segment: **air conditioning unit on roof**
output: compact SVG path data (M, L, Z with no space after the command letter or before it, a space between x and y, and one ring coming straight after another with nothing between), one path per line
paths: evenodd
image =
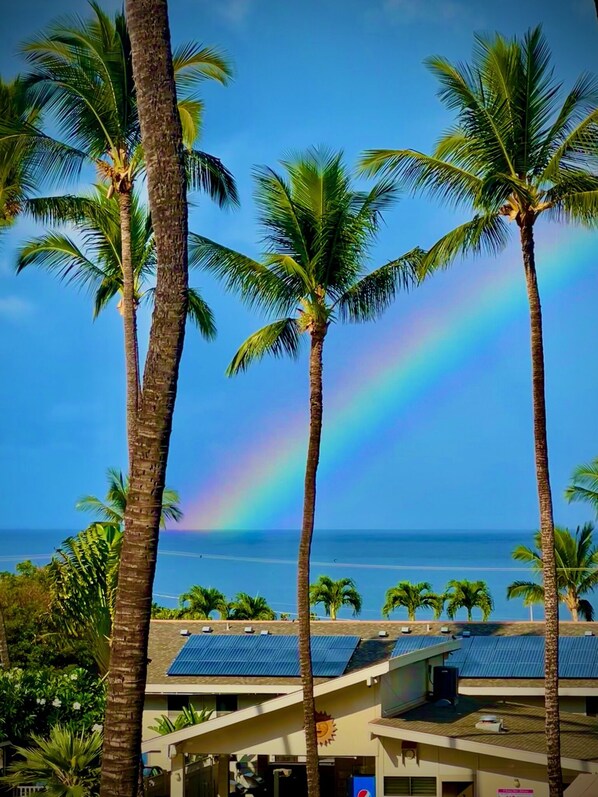
M211 626L203 626L202 628L202 632L205 633L211 633L213 629L212 628Z

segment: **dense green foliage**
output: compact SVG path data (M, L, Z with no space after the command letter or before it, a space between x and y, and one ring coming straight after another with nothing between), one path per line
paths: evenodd
M53 726L60 724L77 733L89 730L103 723L105 692L104 684L97 676L82 668L72 668L63 672L40 668L24 670L14 668L8 671L0 671L0 740L8 739L16 744L26 744L33 733L45 736Z
M60 668L75 664L93 667L93 660L84 644L77 640L58 637L54 614L51 610L51 581L48 567L37 567L28 560L17 565L15 573L0 572L0 606L3 612L11 664L14 666L34 670L40 667L51 667Z

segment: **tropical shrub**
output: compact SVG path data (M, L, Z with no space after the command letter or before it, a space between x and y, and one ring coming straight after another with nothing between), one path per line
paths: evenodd
M98 730L90 733L72 731L69 727L55 726L50 731L48 739L38 735L31 736L36 747L17 747L18 758L9 766L9 775L0 780L14 786L43 786L43 793L52 797L96 797L99 793L99 781L102 745L102 735Z
M160 735L166 735L170 733L208 721L212 717L213 711L208 709L196 710L192 704L183 708L181 712L173 722L167 715L161 715L154 726L149 726L149 729L155 731Z
M16 744L27 744L34 733L42 737L48 735L53 726L59 725L75 734L101 729L103 723L105 700L105 685L98 677L81 668L75 668L68 671L57 672L47 669L25 671L16 669L0 672L0 741L9 740Z

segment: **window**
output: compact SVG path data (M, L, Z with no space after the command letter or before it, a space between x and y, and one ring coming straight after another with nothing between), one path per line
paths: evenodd
M189 705L189 695L167 695L167 706L168 712L179 712L188 707Z
M384 777L384 796L389 797L436 797L437 791L435 777Z
M216 713L232 712L237 710L238 706L238 696L235 694L222 694L216 696Z
M598 716L598 697L594 696L586 696L586 715L589 716L594 717Z

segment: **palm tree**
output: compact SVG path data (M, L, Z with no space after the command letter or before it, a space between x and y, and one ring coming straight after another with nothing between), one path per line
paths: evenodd
M573 534L567 528L555 527L555 546L557 565L557 580L560 601L564 603L571 614L573 621L578 621L580 615L585 620L590 621L594 619L594 612L592 604L582 597L592 591L598 584L598 546L594 545L592 537L594 528L592 524L587 523ZM529 581L514 581L507 589L507 599L523 598L525 605L544 602L544 590L540 583ZM541 536L538 532L534 539L535 549L520 545L512 553L513 558L532 565L533 571L541 576L543 567Z
M126 8L139 115L147 173L149 203L156 242L157 273L155 301L144 373L140 408L136 418L123 544L119 572L119 585L114 618L107 695L100 793L101 797L132 797L139 780L139 770L142 718L147 670L147 655L153 584L157 554L161 510L180 360L183 346L187 313L188 275L187 175L183 143L183 131L177 101L166 0L128 0Z
M56 726L51 729L49 738L45 739L35 735L31 737L35 747L15 748L19 757L9 765L9 774L0 780L14 787L20 786L43 787L43 793L55 797L97 797L99 790L100 761L102 749L102 738L101 733L78 734L67 728Z
M85 20L75 17L54 23L42 34L26 43L23 48L33 70L28 79L31 96L44 97L48 108L55 111L66 143L95 164L100 178L108 184L107 197L116 196L119 208L122 276L122 301L127 372L127 420L130 450L135 416L139 408L140 394L136 317L135 270L132 254L131 224L133 187L143 168L143 155L129 34L123 13L117 12L112 19L94 2L90 2L93 17ZM230 66L221 53L192 43L179 48L173 55L188 174L192 186L206 188L222 203L237 199L231 176L216 159L192 149L199 132L203 105L194 91L200 81L209 77L226 85L231 73Z
M75 151L43 134L39 128L42 118L44 102L42 97L34 97L28 90L27 81L20 76L9 82L0 79L0 234L11 226L24 209L28 199L42 181L49 175L55 179L68 178L78 170L81 160Z
M35 154L25 141L8 136L9 132L5 125L32 126L39 120L40 110L38 105L32 104L27 94L25 83L20 77L11 82L6 82L0 79L0 118L2 126L0 130L0 234L13 224L21 210L24 199L35 187Z
M322 371L324 342L330 326L338 321L364 321L376 318L392 301L397 291L412 286L422 253L417 249L366 275L365 270L366 257L375 237L382 211L394 201L396 192L387 181L378 182L368 193L353 190L341 154L311 149L306 153L283 163L285 176L267 168L256 170L256 192L260 221L265 233L265 253L259 262L203 237L191 235L190 262L201 264L223 279L228 287L240 291L245 300L281 317L251 335L240 347L228 369L228 374L236 374L266 354L297 357L302 339L308 337L310 341L309 373L310 419L304 493L303 516L298 559L299 654L303 691L307 765L308 797L319 797L317 744L311 663L309 565L315 513L317 471L319 462L323 412Z
M447 598L446 594L442 593L435 593L430 596L430 606L433 611L433 620L439 620L444 610L445 605Z
M590 463L580 465L574 471L571 477L571 484L565 491L565 498L570 502L576 502L583 501L590 504L598 517L598 457Z
M180 616L184 618L195 619L209 619L213 612L219 612L221 619L226 619L228 612L228 606L225 596L216 588L193 585L189 591L181 595L179 599L179 603L181 608Z
M52 230L27 241L20 247L17 257L17 274L31 266L37 266L56 273L62 279L94 292L94 319L116 295L120 297L117 307L122 313L123 301L123 270L120 211L118 201L115 196L107 198L104 186L98 186L90 196L71 196L31 199L26 202L26 211L38 220L51 222L56 225L74 224L84 243L81 247L68 233ZM146 284L155 274L156 257L154 235L148 210L133 191L130 198L130 244L134 275L135 327L138 308L142 301L153 301L154 289ZM213 339L216 331L212 312L197 289L189 288L188 316L207 340ZM139 371L139 353L135 368Z
M243 592L239 592L229 606L229 613L230 619L237 620L276 620L276 614L271 608L264 597L257 595L253 597L248 594Z
M598 141L598 82L588 75L582 75L564 99L553 77L549 49L538 27L519 39L508 40L497 34L490 38L478 36L471 65L456 65L439 56L428 59L428 65L440 83L440 98L457 117L457 122L440 139L431 156L415 150L374 150L367 152L361 164L367 172L391 174L415 190L426 191L451 205L467 207L475 216L440 239L430 251L425 267L444 266L462 254L487 252L493 255L505 246L508 235L507 222L515 222L519 231L530 313L535 456L546 597L545 693L548 770L551 797L562 795L558 702L558 597L554 551L554 527L547 444L542 317L534 248L534 228L539 216L594 225L598 216L598 183L596 149Z
M494 605L488 586L485 581L479 581L457 580L453 579L447 583L446 598L448 602L446 609L449 619L454 620L456 614L459 609L464 608L467 610L467 620L472 622L472 613L474 608L479 608L482 613L482 620L485 622L492 612Z
M129 478L124 476L121 471L110 467L107 471L108 489L104 501L94 496L88 495L79 499L75 505L78 510L96 515L95 523L101 523L105 522L117 526L121 531L124 523L130 489ZM160 519L160 528L165 528L167 521L178 522L182 519L183 515L179 505L180 499L178 492L170 488L164 488L162 496L162 505Z
M430 582L423 582L413 583L404 580L399 582L393 587L387 590L384 605L382 609L382 615L387 618L391 612L400 607L406 608L408 613L408 618L411 622L416 620L416 610L423 608L435 608L437 597L432 591Z
M321 575L316 583L310 585L310 605L315 606L321 603L324 607L326 615L332 620L336 620L338 611L344 606L350 606L353 610L353 616L359 615L362 607L362 599L360 594L357 590L355 582L350 578L342 578L336 581L325 575Z
M84 639L102 677L108 673L110 658L110 645L115 607L123 533L118 523L106 524L96 523L74 537L67 538L57 550L48 567L52 601L51 608L54 621L60 632L67 639Z

